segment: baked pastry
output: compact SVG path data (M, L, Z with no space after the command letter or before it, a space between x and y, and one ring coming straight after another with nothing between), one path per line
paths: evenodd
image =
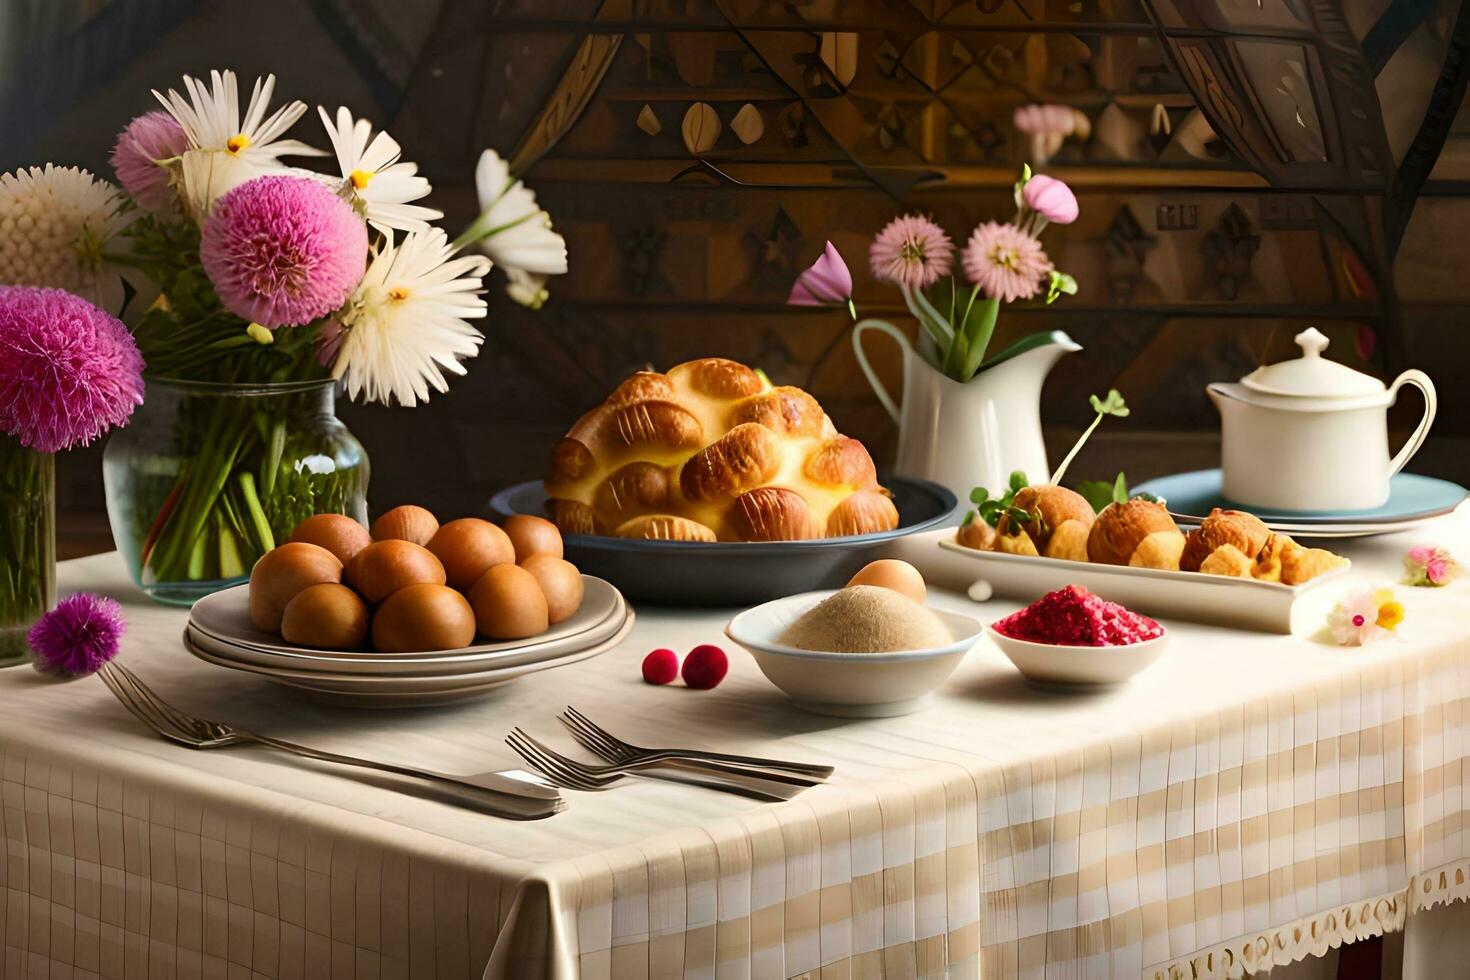
M1087 550L1089 560L1098 563L1178 570L1185 542L1183 535L1163 505L1143 498L1133 498L1121 503L1112 503L1097 515L1089 533Z
M995 530L1002 535L1025 533L1029 535L1038 552L1045 554L1054 532L1068 521L1077 521L1089 530L1095 519L1093 508L1079 493L1064 487L1046 484L1026 486L1015 493L1011 507L1027 512L1031 517L1018 528L1012 528L1008 515L1002 514Z
M1292 542L1291 546L1286 547L1281 554L1281 581L1287 585L1297 585L1346 564L1347 560L1325 549L1305 548Z
M1251 558L1258 556L1272 535L1266 525L1253 515L1243 511L1222 509L1217 507L1201 522L1200 526L1188 535L1179 567L1187 572L1201 570L1201 563L1217 549L1226 545L1232 545L1241 553Z
M961 525L956 534L956 541L959 545L977 550L991 550L996 534L995 529L991 528L987 522L973 514L971 519Z
M1224 544L1210 553L1200 564L1198 571L1203 574L1232 577L1253 578L1254 560L1233 544Z
M896 528L899 516L888 492L878 484L873 460L860 442L840 434L815 399L798 387L774 386L746 365L719 357L682 363L666 372L640 371L622 383L603 403L579 419L554 449L545 483L551 518L564 533L682 541L778 541L871 533Z

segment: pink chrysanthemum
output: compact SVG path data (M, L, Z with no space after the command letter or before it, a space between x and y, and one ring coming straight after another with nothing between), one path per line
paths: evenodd
M29 631L27 639L36 656L36 667L44 672L78 677L93 674L117 655L127 625L120 605L115 599L90 593L78 593L58 602L55 609L45 614Z
M1007 302L1034 297L1040 289L1041 283L1054 268L1038 241L1015 226L992 221L980 224L975 230L962 255L963 267L970 281L979 286L987 297Z
M367 253L366 226L349 204L316 180L284 175L272 175L252 179L219 198L202 228L200 249L201 261L224 306L238 316L271 328L302 325L339 309L364 275Z
M142 399L144 362L125 324L86 301L63 290L23 286L0 286L0 430L18 439L24 446L51 453L88 443L108 429L125 423Z
M951 271L954 246L944 230L928 218L915 214L907 214L894 219L879 232L870 247L870 263L873 275L879 280L914 289L925 288Z
M143 209L156 213L168 211L175 207L177 199L166 168L157 162L181 155L189 146L188 139L181 125L169 113L155 110L135 117L119 135L110 156L110 162L122 186Z

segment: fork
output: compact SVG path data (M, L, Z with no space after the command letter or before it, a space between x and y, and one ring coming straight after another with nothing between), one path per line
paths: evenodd
M834 767L690 749L650 748L634 745L618 738L594 723L586 716L572 706L567 706L560 720L585 747L613 763L647 760L665 761L676 760L698 763L721 763L750 770L761 770L782 772L824 780L833 774Z
M532 767L566 788L591 791L605 789L626 776L664 765L662 761L626 763L602 766L593 766L565 756L547 746L517 727L506 736L506 743ZM735 792L767 801L785 801L808 785L773 780L770 776L746 770L735 770L725 774L687 769L680 771L647 772L646 775L678 782L692 783Z
M565 802L555 788L532 784L499 772L464 775L456 775L391 763L363 759L317 749L269 736L257 734L236 726L194 717L176 708L155 693L124 665L113 661L99 670L98 675L117 698L133 715L165 739L196 749L204 750L251 743L262 745L305 758L364 768L406 776L491 796L498 812L505 816L527 819L548 816L565 808Z

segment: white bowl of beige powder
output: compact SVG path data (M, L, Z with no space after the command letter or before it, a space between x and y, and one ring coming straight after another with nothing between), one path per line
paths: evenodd
M906 714L923 706L981 638L983 626L971 617L922 605L890 589L863 585L840 590L807 593L767 602L739 614L726 625L726 636L749 652L767 678L802 708L818 713L850 717L883 717Z

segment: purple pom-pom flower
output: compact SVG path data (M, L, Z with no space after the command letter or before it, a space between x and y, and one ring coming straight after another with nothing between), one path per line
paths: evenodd
M0 430L17 439L23 445L42 452L54 452L88 443L111 427L125 424L143 397L143 359L125 324L80 297L62 290L23 286L0 286Z
M43 672L80 677L94 673L117 655L126 624L120 604L111 598L83 592L59 601L55 609L45 614L28 632L28 641L36 656L36 667Z
M158 162L179 156L189 148L188 138L181 125L168 113L156 110L135 117L119 135L109 159L120 183L142 208L155 213L162 213L174 207L177 201L167 168Z
M339 309L364 275L368 246L366 226L348 202L317 180L286 175L273 175L252 179L219 198L201 230L200 256L203 265L224 306L236 316L271 328L304 325Z

